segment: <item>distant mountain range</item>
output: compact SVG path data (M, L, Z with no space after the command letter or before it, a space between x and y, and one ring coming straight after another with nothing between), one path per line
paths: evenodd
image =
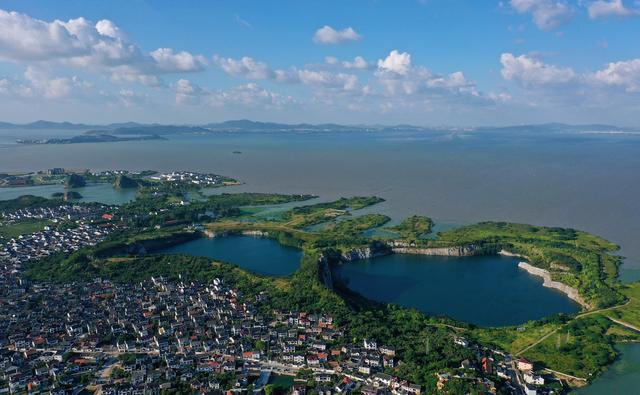
M98 135L88 135L79 135L68 138L31 139L18 139L17 144L68 144L91 143L119 142L128 141L155 140L166 140L165 138L157 135L147 135L127 137L120 137L108 134Z
M134 122L116 123L105 125L95 125L79 124L67 122L56 122L40 120L31 123L23 124L17 124L4 122L0 122L0 129L17 129L40 130L86 130L99 128L112 130L117 128L126 127L140 126L140 124Z
M595 124L577 125L554 123L492 127L459 128L447 127L426 127L410 125L343 125L330 123L324 124L289 124L243 120L233 120L217 123L211 123L199 125L179 125L143 124L134 122L116 123L101 125L79 124L67 122L54 122L42 120L26 124L17 124L0 122L0 130L61 130L82 132L87 135L138 135L136 136L187 134L204 134L216 132L321 132L376 131L421 131L495 133L508 132L534 134L541 133L640 133L640 128L620 127L612 125Z

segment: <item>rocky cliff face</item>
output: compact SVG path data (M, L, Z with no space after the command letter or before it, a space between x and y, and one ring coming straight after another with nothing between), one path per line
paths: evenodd
M135 188L139 187L139 182L125 175L118 175L115 181L114 182L114 188L120 189Z
M376 242L370 246L354 249L340 254L339 261L348 262L363 259L368 259L391 254L391 253L423 255L440 256L469 256L480 255L487 252L475 245L471 245L447 247L433 247L425 248L415 247L415 244L398 241L394 241L387 244L380 242Z
M86 183L85 179L81 175L72 173L68 175L65 180L65 187L68 188L76 188L83 187L87 184Z
M475 245L468 245L464 246L444 247L417 248L419 247L400 246L390 248L393 253L410 254L422 255L439 256L455 256L459 257L479 255L484 253Z
M264 231L256 230L245 230L238 232L223 231L219 232L209 230L205 230L203 233L209 238L222 237L228 236L234 234L238 234L247 236L262 237L268 237L269 233Z
M258 237L268 237L269 235L269 233L264 231L256 230L245 230L241 232L242 235Z
M528 256L516 253L511 252L504 249L501 250L497 253L502 256L513 257L522 258L527 260L531 260L530 259Z
M533 275L538 276L543 278L543 286L546 287L556 289L566 294L567 296L581 305L585 308L589 309L591 307L579 294L578 290L560 282L552 280L550 274L547 270L540 268L534 266L526 262L519 262L518 266Z
M358 248L343 253L339 255L339 260L345 262L349 262L364 259L368 259L377 257L387 255L391 253L391 249L385 244L380 242L376 242L371 245L367 247Z
M319 259L319 279L322 284L329 289L333 289L333 278L329 262L329 258L325 255L321 255Z

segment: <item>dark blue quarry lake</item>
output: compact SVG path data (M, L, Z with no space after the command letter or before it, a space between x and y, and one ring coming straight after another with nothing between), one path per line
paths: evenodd
M557 313L572 313L579 310L580 306L560 292L542 286L542 279L531 275L517 266L518 260L499 256L465 257L438 257L418 255L395 254L377 258L347 263L334 268L334 275L341 279L351 289L373 300L415 308L430 315L442 315L483 326L498 326L515 325Z
M178 254L182 253L197 256L202 256L234 264L253 272L264 275L275 276L287 276L298 269L302 255L302 251L296 248L284 246L272 239L259 237L232 235L231 236L211 238L201 238L161 250L158 253L173 254Z
M378 258L347 263L334 268L334 274L347 284L349 288L373 300L415 308L431 315L441 315L483 326L496 326L515 325L557 313L574 313L581 307L559 291L543 287L542 280L517 267L518 259L496 256L470 257L440 257L400 254L395 254ZM273 239L251 236L231 235L226 237L202 238L160 250L159 253L172 254L180 253L206 257L234 264L258 274L273 276L287 276L298 269L302 255L302 250L281 245Z

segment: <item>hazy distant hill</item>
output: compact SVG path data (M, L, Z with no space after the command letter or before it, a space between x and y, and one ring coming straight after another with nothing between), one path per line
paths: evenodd
M209 133L211 130L197 126L184 126L162 125L152 125L148 126L140 125L135 126L121 127L110 129L104 129L90 130L84 133L90 135L102 135L106 134L119 135L165 135L174 134L197 133Z
M140 124L134 122L118 123L103 125L97 125L81 124L66 122L55 122L40 120L31 123L21 124L17 124L4 122L0 122L0 129L45 130L43 129L52 130L82 130L97 129L110 130L122 127L130 127L139 126Z
M95 135L79 135L68 138L29 139L18 139L16 143L23 144L67 144L90 143L96 143L117 142L130 141L153 140L166 140L165 138L154 134L152 135L148 135L125 137L119 137L107 134L97 134Z
M130 135L146 136L150 135L201 134L220 132L277 132L281 131L298 132L342 132L365 131L425 131L490 133L551 134L574 133L640 133L640 128L620 127L612 125L597 124L575 125L556 123L488 127L471 127L465 128L445 127L428 127L402 124L398 125L343 125L331 123L321 124L310 124L306 123L294 124L255 121L244 119L198 125L176 125L144 124L133 122L115 123L104 125L79 124L67 122L38 121L25 124L16 124L4 122L0 122L0 130L50 130L83 131L85 135Z
M366 126L341 125L329 123L325 124L316 124L318 125L304 123L300 124L289 124L266 122L262 122L247 120L232 120L219 123L213 123L202 125L212 130L220 130L257 131L348 131L368 129L372 127Z
M636 132L640 131L640 128L620 127L612 125L600 124L595 124L573 125L558 123L547 123L543 124L523 125L517 125L501 127L482 127L474 128L474 130L479 131L504 132L527 132L550 133L576 133L599 132Z

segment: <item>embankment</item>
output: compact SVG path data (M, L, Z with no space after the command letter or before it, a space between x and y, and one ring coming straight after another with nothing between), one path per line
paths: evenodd
M483 255L491 255L496 254L504 256L521 258L529 260L527 256L510 252L502 249L497 249L489 248L472 244L460 246L442 247L421 247L401 241L394 241L387 244L378 241L370 246L351 250L343 253L331 260L331 262L341 263L373 258L394 253L401 254L408 254L434 256L465 257ZM543 269L534 266L526 262L520 262L519 267L525 270L530 274L542 277L544 281L543 286L550 288L556 289L564 293L571 299L575 301L588 310L591 307L579 294L577 290L563 283L552 280L549 272Z
M547 270L536 267L526 262L519 262L518 266L533 275L538 276L543 278L543 286L550 288L556 289L566 294L570 298L578 303L585 308L589 310L590 305L581 297L576 289L569 286L563 283L556 281L552 280L550 274Z
M119 255L143 255L190 241L200 237L199 232L177 232L161 237L134 241L136 242L126 243L118 242L112 243L106 242L95 248L94 255L101 258Z

